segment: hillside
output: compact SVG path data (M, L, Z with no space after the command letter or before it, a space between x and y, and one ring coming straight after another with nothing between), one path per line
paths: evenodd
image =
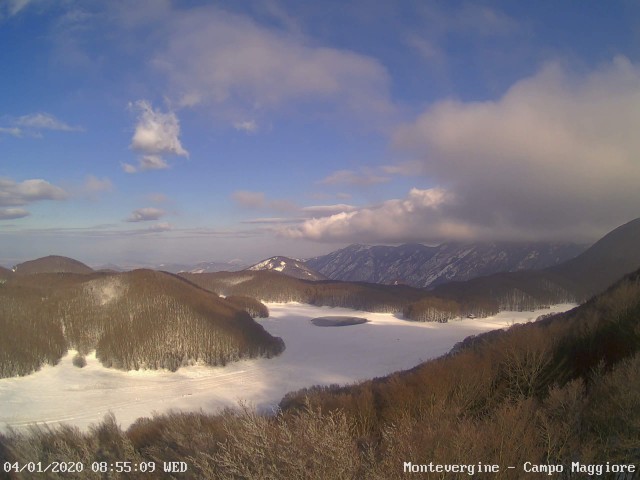
M4 267L0 266L0 280L5 280L11 278L13 275L13 271Z
M463 302L467 299L481 298L497 303L500 309L530 309L547 304L571 301L579 303L600 292L616 279L640 267L640 228L640 219L636 219L613 230L584 252L573 259L556 266L536 271L508 272L473 279L466 282L454 282L436 287L433 292L444 297Z
M402 283L417 287L432 287L451 281L462 281L498 272L540 269L561 263L574 257L585 250L585 246L570 243L530 242L494 242L492 243L445 243L435 247L431 247L418 244L408 244L395 247L389 246L352 245L326 255L309 259L305 263L331 279L347 281L362 281L387 284Z
M636 270L640 265L640 217L615 229L609 233L584 252L573 259L555 267L549 268L548 272L559 275L574 283L582 297L586 297L602 291L619 278L626 274Z
M301 261L281 256L276 256L264 260L247 268L246 270L253 271L275 271L280 272L288 276L304 280L318 281L319 280L327 280L327 277L311 268Z
M24 275L44 273L70 273L85 274L92 273L93 269L81 262L67 257L51 255L22 263L18 264L14 268L15 273Z
M176 370L181 366L200 362L209 365L220 365L246 357L277 355L284 347L280 339L272 337L245 312L243 307L228 302L174 275L148 270L137 270L120 274L100 274L82 275L60 274L17 275L0 286L0 330L4 331L0 339L0 377L28 374L46 363L53 364L69 349L76 349L83 355L93 350L104 366L127 370L143 368Z
M204 274L180 274L185 278L201 287L223 296L238 295L269 302L298 302L321 306L345 307L374 312L388 312L401 314L407 305L427 299L433 299L434 295L424 290L400 285L396 286L357 282L321 281L316 282L298 279L276 271L252 271L247 270L240 272L224 272ZM445 321L461 314L457 303L451 302L445 305L453 309L433 311L433 317L425 316L420 320L429 321ZM464 306L466 314L473 313L479 316L498 311L494 308L487 306L485 301L469 302Z

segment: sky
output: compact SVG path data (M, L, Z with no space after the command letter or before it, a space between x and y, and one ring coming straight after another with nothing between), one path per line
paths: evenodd
M378 244L422 243L432 245L448 241L594 241L612 229L640 215L640 3L633 1L363 1L304 2L281 0L232 1L162 0L0 0L0 264L8 265L51 254L70 256L91 265L181 263L234 260L249 264L276 254L302 258L328 253L351 243Z

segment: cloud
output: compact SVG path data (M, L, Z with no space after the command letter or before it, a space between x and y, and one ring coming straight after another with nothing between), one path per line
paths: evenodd
M30 4L37 3L33 0L6 0L0 7L0 11L3 10L10 16L16 15L23 10Z
M623 57L617 57L610 63L584 75L571 73L557 63L548 64L536 74L515 83L502 97L492 101L470 102L447 100L434 104L414 121L398 128L394 136L395 148L420 160L422 174L431 182L447 188L456 197L456 204L445 208L447 218L454 223L463 225L477 236L489 238L593 238L637 216L640 203L640 137L636 134L640 121L640 69Z
M139 158L137 166L127 163L121 163L124 172L131 174L151 170L158 170L169 169L170 165L161 157L157 155L144 155Z
M388 182L390 178L376 174L373 169L366 168L358 172L350 170L339 170L331 174L317 183L328 185L339 185L362 186L368 186Z
M141 208L133 211L130 216L125 220L128 222L139 222L152 221L157 220L166 214L164 210L152 207L147 207L145 208Z
M262 192L258 192L241 190L239 191L233 192L231 196L232 200L242 207L254 209L265 209L282 212L293 212L298 210L299 208L294 202L284 199L267 199L265 194Z
M166 49L155 57L153 64L167 75L179 104L183 106L205 105L214 106L217 114L229 114L237 117L243 114L253 114L303 102L322 102L323 107L344 108L359 114L385 115L393 110L389 98L389 76L385 67L373 58L350 51L316 45L297 33L259 25L248 17L227 12L214 7L206 7L175 14Z
M23 206L35 202L45 200L63 200L68 197L68 193L61 188L41 179L30 179L19 183L9 178L0 178L0 206Z
M170 223L166 222L162 222L154 225L145 230L153 233L158 232L164 232L172 230L172 227Z
M233 125L236 130L238 130L243 131L247 133L255 133L258 129L258 124L253 120L250 120L246 121L239 121L234 123Z
M113 189L113 185L111 181L106 177L100 179L92 175L88 175L85 180L82 190L88 194L93 194L112 191Z
M16 137L20 137L24 134L23 133L21 129L17 127L0 127L0 134L4 134Z
M357 209L357 207L351 205L345 204L337 204L333 205L327 205L311 206L303 207L301 210L303 213L314 216L324 216L331 215L343 212L349 212L353 211Z
M71 132L79 132L85 130L77 126L71 126L49 113L40 112L26 115L15 118L8 117L5 121L9 122L9 126L4 127L0 127L0 134L10 135L16 137L22 137L26 135L32 137L42 137L41 131L45 130Z
M454 200L448 191L440 188L424 189L412 188L405 199L393 199L376 206L361 208L351 207L330 215L307 220L301 225L293 227L286 227L276 230L280 235L292 238L301 238L318 241L343 241L372 243L418 241L428 235L432 238L444 238L453 235L459 237L468 235L465 229L448 221L442 214L442 207Z
M171 154L179 156L188 156L188 152L183 148L179 139L180 131L179 122L174 112L164 113L153 109L150 103L145 100L139 100L131 105L131 108L138 112L137 122L131 144L131 149L150 155L158 155Z
M259 218L244 220L239 223L246 224L274 224L295 223L301 223L304 219L297 218L275 217L266 217L264 218Z
M262 208L265 204L265 194L262 192L256 192L240 190L232 193L232 199L242 207L251 208Z
M30 214L26 209L20 208L0 208L0 220L7 220L23 218L29 216Z
M15 123L18 127L23 127L35 130L41 130L72 131L82 131L82 128L71 126L50 114L41 112L22 116L17 119Z
M146 196L147 199L155 203L163 203L168 201L169 197L166 195L162 193L151 193Z
M523 32L523 26L519 21L500 10L472 2L465 3L458 7L443 9L437 3L423 3L418 10L421 16L426 20L431 35L439 37L450 35L459 35L479 37L502 37Z

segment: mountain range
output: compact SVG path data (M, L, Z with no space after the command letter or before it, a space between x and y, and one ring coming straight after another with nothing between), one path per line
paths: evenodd
M309 259L305 262L307 266L333 280L356 281L390 284L402 283L416 287L433 287L451 281L462 281L503 271L515 271L540 269L559 264L583 252L587 246L573 243L513 242L494 242L490 243L445 243L435 247L418 244L409 244L398 246L374 246L355 244L328 254Z
M567 302L581 302L604 289L616 280L640 266L640 218L616 228L590 247L572 258L559 261L584 248L573 244L514 244L498 243L465 245L445 244L438 247L427 247L423 245L406 245L399 247L370 247L355 245L305 263L286 257L272 257L242 271L210 273L181 273L182 277L202 288L224 296L237 295L271 301L296 301L318 305L350 307L373 311L397 312L408 319L427 321L444 321L462 315L486 316L501 310L533 309L544 305ZM6 283L33 273L95 274L92 269L78 261L64 257L50 256L16 265L13 271L0 272ZM367 274L379 282L330 279L332 276L355 276L358 272ZM38 281L54 285L72 278L49 275ZM507 267L518 271L505 271L479 276L486 272ZM406 279L429 288L412 287ZM322 276L322 270L332 269L330 275ZM308 266L317 265L321 274ZM421 278L424 271L432 272Z
M539 304L544 298L548 304L569 299L579 303L604 290L615 281L640 267L640 217L619 227L610 232L581 254L561 264L540 270L531 270L515 272L503 272L476 278L463 282L452 282L438 286L433 290L434 294L458 300L475 298L496 301L501 309L528 308Z
M273 271L280 272L291 277L306 280L316 281L323 280L327 280L328 278L322 274L311 268L305 263L303 261L281 256L276 256L264 260L246 269L250 271Z

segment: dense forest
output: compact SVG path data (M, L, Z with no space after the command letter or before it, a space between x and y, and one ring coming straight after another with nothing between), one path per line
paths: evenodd
M386 285L361 282L319 281L309 281L297 279L278 272L266 271L244 271L240 272L224 272L200 274L181 274L184 278L218 295L243 296L269 302L298 302L320 306L343 307L375 312L404 314L405 319L420 321L446 321L461 315L487 316L498 312L498 303L492 300L486 301L478 296L469 296L460 301L435 294L426 290L402 285Z
M278 355L284 348L282 339L271 337L245 310L268 315L266 307L248 298L229 302L176 276L160 272L139 270L122 274L45 274L16 276L0 285L0 368L0 378L28 374L45 364L55 364L68 349L77 349L81 357L93 350L104 366L127 370L145 368L175 370L182 366L198 363L221 365L245 357ZM83 364L80 357L76 364Z
M111 415L85 433L71 427L58 428L38 427L26 433L10 432L0 437L0 461L16 462L66 460L83 462L154 461L160 467L167 461L184 461L189 469L179 478L262 479L298 478L317 479L404 479L403 462L467 465L500 464L499 473L476 473L473 479L522 479L522 463L561 465L565 471L554 475L558 479L589 478L569 471L572 461L584 465L633 464L638 468L640 461L640 328L640 270L572 311L467 339L448 355L396 374L347 387L317 387L290 394L282 400L278 414L264 416L247 407L214 415L199 413L173 413L140 419L124 432ZM421 478L469 479L467 472ZM148 478L148 474L113 474L103 478ZM604 472L599 478L637 478L637 473L627 476ZM153 478L174 478L161 472ZM542 478L533 473L525 478ZM27 478L11 474L8 478Z

